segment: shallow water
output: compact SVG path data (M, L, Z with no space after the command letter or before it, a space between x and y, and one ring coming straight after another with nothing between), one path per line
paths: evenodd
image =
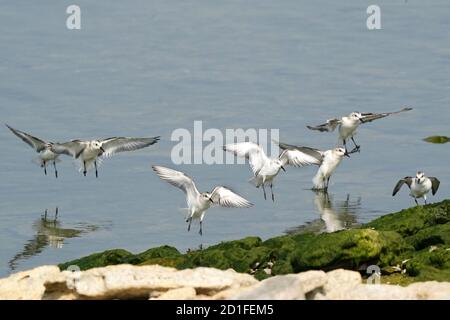
M18 0L0 3L0 43L0 107L2 122L45 139L60 141L75 138L103 138L117 135L134 136L162 136L160 143L147 149L106 160L96 180L91 171L87 178L79 174L66 156L59 165L60 179L55 179L50 168L48 177L30 160L37 155L5 128L0 130L2 153L0 171L0 276L39 265L62 262L101 250L119 247L135 252L163 244L172 245L182 250L252 235L266 238L301 228L325 231L362 223L413 204L405 189L393 199L390 194L397 180L420 169L441 179L440 191L430 201L438 201L449 197L448 145L428 144L421 139L433 135L449 135L450 73L450 4L446 1L377 1L382 10L382 30L368 31L365 23L367 3L356 1L281 1L129 1L125 2L77 1L82 10L82 31L68 31L65 27L65 5L47 1L31 2ZM203 238L198 235L196 225L188 234L183 218L184 197L181 192L159 180L151 170L151 163L174 167L169 156L174 143L169 140L175 128L192 129L194 120L203 120L203 128L279 128L281 141L323 148L335 146L336 135L308 131L305 126L356 110L378 112L396 110L409 105L414 111L361 126L357 139L362 151L343 162L331 181L329 201L309 190L316 168L289 169L276 179L276 202L264 201L262 192L246 182L251 174L246 165L182 165L177 167L195 178L200 190L209 190L218 183L230 186L256 204L248 210L218 208L209 211L205 219ZM60 208L57 225L42 222L41 216L47 208L51 217L56 206Z

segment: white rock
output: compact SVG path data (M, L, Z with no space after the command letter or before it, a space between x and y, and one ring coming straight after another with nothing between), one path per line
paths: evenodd
M297 274L297 277L300 281L305 294L321 288L326 284L328 279L327 274L323 271L319 271L314 270L310 271L304 272Z
M244 290L239 294L231 298L237 300L305 300L305 295L301 284L301 280L295 275L285 275L283 276L277 276L264 280L250 288Z
M3 279L0 279L0 300L38 300L43 298L46 291L46 284L57 283L64 283L65 279L57 266L43 266L31 270L17 273Z
M163 267L157 265L143 266L120 265L92 269L81 273L80 277L72 285L75 289L76 293L85 297L99 299L107 299L111 297L122 298L127 298L147 296L148 297L151 291L164 291L184 287L191 287L196 289L200 293L207 292L211 292L215 293L222 290L237 287L248 287L258 282L253 277L247 274L240 274L230 269L225 271L211 268L204 268L188 269L179 271L173 268Z

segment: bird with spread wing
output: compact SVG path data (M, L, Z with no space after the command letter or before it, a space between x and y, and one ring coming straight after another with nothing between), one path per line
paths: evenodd
M412 108L406 107L398 111L393 112L377 113L369 113L353 112L349 115L341 118L335 118L327 120L326 123L320 125L314 126L307 126L308 129L323 132L330 132L334 131L339 126L339 144L341 140L347 152L347 148L346 144L348 139L351 139L354 145L354 149L352 151L348 152L349 154L360 150L360 145L357 144L354 139L354 135L356 134L356 130L360 124L371 122L378 119L384 118L391 115L398 114L404 112L413 110Z
M158 142L160 138L158 135L157 137L143 138L115 137L99 140L81 141L83 140L73 140L68 142L51 144L50 149L57 154L63 154L71 156L75 159L79 160L80 167L85 177L87 173L87 170L94 166L95 168L96 177L98 177L97 161L99 157L106 158L118 153L128 151L132 151L144 148L154 144Z
M199 192L192 178L182 172L161 166L155 166L157 165L151 167L161 179L182 190L186 195L186 199L188 206L189 213L186 221L188 224L188 231L190 231L191 224L193 219L199 219L200 223L200 229L199 234L202 235L202 223L207 210L213 205L225 207L248 208L254 205L239 195L224 186L217 186L210 192Z

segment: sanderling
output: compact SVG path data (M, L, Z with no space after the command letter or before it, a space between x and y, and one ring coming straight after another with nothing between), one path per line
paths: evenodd
M227 188L222 186L217 186L210 192L204 192L200 193L197 189L193 180L188 176L182 172L160 166L152 166L153 169L161 179L184 191L189 209L189 214L186 220L188 223L188 231L190 231L191 223L193 219L200 219L200 229L199 234L202 235L202 222L207 210L213 205L218 205L224 207L232 207L247 208L252 206L253 204L239 195Z
M344 156L350 157L344 148L336 148L324 151L308 147L291 145L282 143L279 143L280 148L290 152L286 154L289 164L299 167L309 165L319 165L319 168L316 175L313 179L313 190L328 190L329 181L332 175L342 160Z
M264 199L267 199L265 189L265 185L269 185L272 193L272 199L274 202L273 184L273 180L281 170L285 171L284 165L287 163L286 159L281 157L272 159L267 157L262 147L256 143L250 142L243 142L241 143L228 144L224 146L222 150L232 152L237 156L247 158L254 175L254 177L250 180L255 184L257 188L262 187L264 195Z
M427 204L427 194L431 191L434 196L439 188L440 182L437 178L433 177L426 177L424 173L419 171L414 178L409 176L402 179L398 181L398 182L394 188L392 196L395 196L404 184L407 184L410 189L410 196L414 198L416 204L418 205L417 198L424 198L425 204Z
M368 113L352 112L350 115L342 117L340 120L336 118L327 120L326 124L322 124L317 126L307 126L308 129L324 132L330 132L335 130L338 125L339 127L339 142L342 141L344 146L347 152L346 141L350 138L355 146L351 152L360 150L360 145L357 145L354 139L354 135L356 134L356 130L361 123L365 123L369 122L386 117L390 115L397 114L403 112L412 110L412 108L402 108L404 109L395 112L377 113Z
M160 137L142 138L114 137L108 139L87 141L75 140L63 143L55 143L51 145L51 150L58 154L65 154L71 156L80 161L80 168L83 172L84 176L86 176L87 170L91 168L93 164L95 168L96 177L98 177L97 163L97 159L102 156L104 158L111 156L116 153L127 151L132 151L144 148L156 143Z
M55 173L55 177L58 178L58 172L56 166L56 162L61 161L58 154L52 152L51 147L51 143L45 141L26 133L19 130L13 128L6 124L5 124L15 135L21 139L26 143L32 147L35 151L39 153L38 160L39 164L44 170L45 175L47 175L47 167L48 163L52 162L54 167Z

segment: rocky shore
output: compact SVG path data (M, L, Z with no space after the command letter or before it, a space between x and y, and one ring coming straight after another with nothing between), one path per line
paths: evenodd
M0 299L110 299L114 298L131 299L450 299L450 199L439 203L411 208L384 216L358 228L323 234L304 233L281 236L264 241L256 237L226 242L204 249L181 254L176 248L165 246L150 249L137 255L124 250L116 249L94 254L56 266L46 266L15 274L0 280Z

